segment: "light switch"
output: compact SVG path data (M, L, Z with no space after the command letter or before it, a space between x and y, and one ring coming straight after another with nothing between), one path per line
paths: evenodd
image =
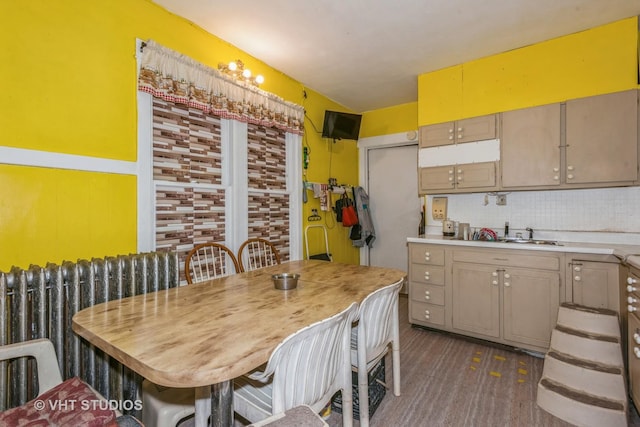
M447 204L448 200L447 197L433 197L432 202L432 219L437 220L444 221L447 217Z

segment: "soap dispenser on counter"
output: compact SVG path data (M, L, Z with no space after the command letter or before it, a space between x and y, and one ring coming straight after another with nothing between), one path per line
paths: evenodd
M446 237L454 237L455 235L455 225L454 221L451 220L447 218L447 219L443 221L443 236Z

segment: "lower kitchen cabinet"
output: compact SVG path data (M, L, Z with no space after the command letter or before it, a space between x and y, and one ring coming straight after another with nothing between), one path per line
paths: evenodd
M413 244L409 243L409 323L438 328L445 327L445 303L447 299L445 293L445 247L441 245Z
M452 296L453 328L457 330L499 339L515 346L533 346L540 350L549 348L551 332L555 325L560 298L560 277L558 271L553 271L508 267L500 265L485 265L459 262L453 262Z
M615 258L608 260L604 256L599 259L578 254L574 254L569 262L567 272L567 284L571 286L572 295L571 299L574 303L595 308L605 308L614 310L620 313L620 300L619 285L620 265Z
M451 244L440 245L409 243L409 321L413 324L456 333L540 352L544 352L549 348L551 332L555 326L559 304L563 301L564 253L501 249L467 249Z

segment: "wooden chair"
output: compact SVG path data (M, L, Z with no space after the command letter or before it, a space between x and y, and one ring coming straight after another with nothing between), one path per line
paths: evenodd
M250 271L269 266L276 265L281 263L280 255L276 247L270 242L264 239L258 238L250 238L241 245L238 252L238 257L241 271Z
M231 250L222 244L216 243L203 243L195 246L187 255L185 263L185 273L186 279L189 284L195 283L214 278L221 277L236 273L241 271L237 259Z
M358 373L358 394L360 421L360 427L369 427L369 415L368 374L387 353L391 344L392 356L393 390L394 396L400 396L400 371L399 338L398 298L404 279L378 290L368 295L360 305L358 312L358 320L351 333L351 363Z

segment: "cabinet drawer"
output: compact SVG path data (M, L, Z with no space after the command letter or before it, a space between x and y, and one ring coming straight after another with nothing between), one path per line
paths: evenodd
M411 271L410 278L411 282L418 282L431 284L443 286L445 283L445 271L444 267L431 265L427 264L423 264L411 263L410 273Z
M424 302L437 305L443 306L445 301L444 287L440 286L429 285L413 283L412 282L411 287L410 297L413 301L420 302Z
M507 252L503 251L473 251L457 250L453 252L453 262L469 262L473 263L530 268L552 270L559 270L561 262L559 257L554 255L547 256L520 250L516 250Z
M444 248L438 246L430 245L424 245L419 244L415 245L410 245L410 262L415 263L423 264L440 265L444 265L445 256L444 253Z
M439 325L445 325L445 310L443 306L439 306L425 303L411 302L411 312L410 314L412 322L414 320L421 323L431 323Z

